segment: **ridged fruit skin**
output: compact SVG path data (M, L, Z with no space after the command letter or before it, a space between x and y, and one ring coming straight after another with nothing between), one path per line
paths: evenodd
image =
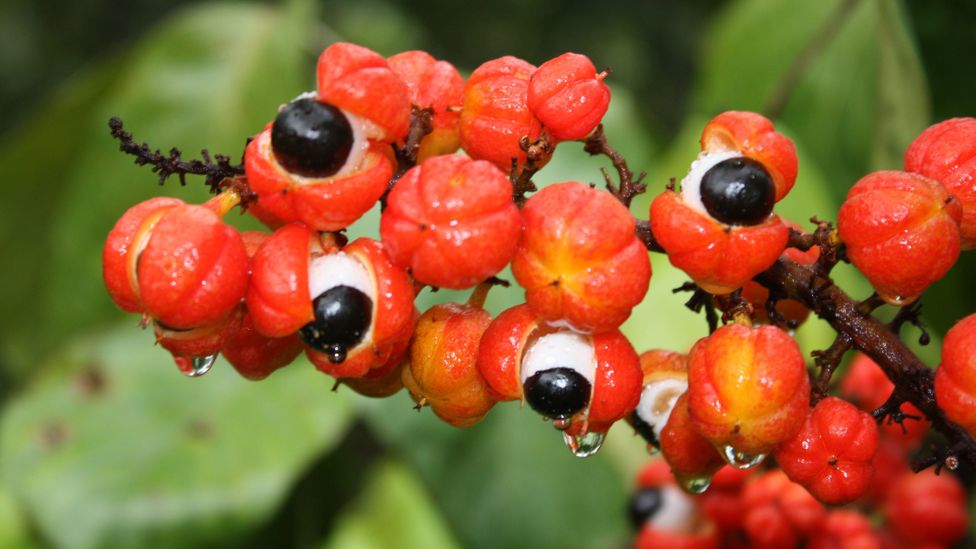
M371 123L366 133L369 138L389 143L405 139L410 125L411 107L407 84L393 71L381 55L365 47L345 42L337 42L329 46L320 54L317 64L317 99L352 113Z
M660 447L664 458L669 464L674 475L682 488L687 490L686 481L703 478L710 478L725 465L725 461L708 439L699 434L692 423L687 406L688 398L686 393L679 397L661 434Z
M941 358L941 362L935 374L935 392L936 402L950 420L960 425L976 437L976 313L957 322L947 333L943 341Z
M244 308L240 322L240 327L223 344L220 351L223 356L242 377L254 381L262 380L278 369L288 365L301 353L303 346L296 333L278 338L267 337L255 329L250 315ZM256 231L246 231L242 236L249 258L253 258L258 249L271 235Z
M942 278L957 260L960 252L959 224L962 214L962 207L958 200L952 199L944 187L935 180L919 175L896 171L880 171L866 175L851 188L838 213L838 229L841 240L845 243L848 258L867 278L881 297L890 304L903 305L917 299L930 284Z
M581 183L572 181L547 186L530 198L522 209L524 228L512 266L514 277L526 291L526 302L540 318L549 321L566 320L580 331L597 332L615 329L628 318L633 307L641 302L647 291L652 271L647 250L635 234L635 220L627 209L609 193L593 189Z
M833 549L840 548L863 549L883 549L882 540L874 530L870 519L861 512L850 509L839 509L828 512L821 528L812 535L806 545L806 549Z
M697 430L717 447L730 446L739 452L751 455L768 454L779 444L794 437L803 425L809 405L809 381L803 356L795 341L785 331L773 326L748 327L734 323L722 327L696 343L690 352L688 401L691 418Z
M493 319L484 309L465 304L445 303L434 306L422 315L415 329L409 353L409 364L403 371L403 383L415 401L429 405L438 417L455 427L470 427L479 422L497 402L488 393L487 385L476 367L481 336Z
M701 150L712 153L726 151L739 151L745 156L761 163L770 175L776 189L775 200L778 201L785 197L794 185L798 170L798 161L795 146L789 138L776 131L771 121L757 113L742 111L726 111L716 116L706 125L701 136Z
M389 146L384 143L371 141L356 169L350 172L322 178L309 178L291 173L277 162L271 146L271 124L248 144L245 154L245 170L250 188L257 194L258 219L273 228L289 222L299 221L319 231L335 231L346 227L358 219L376 203L385 191L394 171L392 162L384 152Z
M591 60L585 55L568 52L543 63L532 75L529 82L527 98L529 108L545 127L549 134L558 140L575 140L584 138L594 130L602 119L608 108L611 95L609 87L604 83L604 74L598 74Z
M743 528L749 540L749 547L766 548L784 548L797 547L803 539L817 532L822 526L826 517L826 509L805 488L790 481L781 470L773 470L764 473L747 483L742 493L742 500L745 511L743 522Z
M306 347L306 353L317 369L335 377L360 377L377 368L391 367L401 359L414 327L413 286L407 273L390 262L380 242L362 237L340 249L330 235L320 234L301 224L292 224L279 229L257 250L252 263L252 278L247 297L247 305L255 327L267 337L281 337L294 333L314 318L309 290L309 262L313 255L344 253L360 262L373 280L375 301L367 339L348 351L345 360L338 364L332 364L324 354Z
M856 353L848 367L841 382L841 394L848 400L854 403L862 410L869 413L883 405L891 395L894 389L894 385L874 361L862 353ZM898 408L905 414L913 416L920 419L906 419L901 423L884 421L878 428L884 436L896 442L907 451L916 450L928 431L929 425L923 413L911 403L905 402Z
M613 423L631 414L639 401L642 384L642 376L638 355L624 335L617 330L588 335L593 347L596 364L594 381L589 406L572 418L571 434L607 431ZM478 355L478 370L487 383L489 394L498 401L521 400L523 396L520 371L523 354L531 338L553 330L545 325L525 303L504 311L489 324L482 337Z
M939 181L962 205L963 210L960 228L962 249L971 249L976 247L976 118L967 117L949 119L931 126L925 130L911 143L904 157L904 171L921 174Z
M111 297L124 311L144 313L169 330L191 330L225 323L239 305L248 285L247 255L241 236L235 229L225 224L214 210L204 206L186 204L176 199L160 197L145 201L131 208L121 217L107 237L102 256L104 281Z
M455 152L460 145L459 128L460 110L463 100L464 80L454 66L446 61L436 59L428 53L417 50L412 50L393 55L387 59L387 63L406 85L409 99L412 105L421 109L428 108L432 110L432 131L421 140L418 156L418 163L432 157Z
M461 155L447 155L431 158L412 168L397 181L389 195L386 208L381 217L380 232L385 247L394 263L410 271L417 281L437 287L460 289L471 287L501 271L513 259L522 229L522 217L512 198L512 185L508 178L490 162L471 159Z
M882 509L888 525L898 538L913 547L950 547L962 540L969 526L966 494L961 482L953 475L947 472L937 475L930 469L917 473L907 472L895 480Z
M806 487L814 497L826 504L837 505L854 501L860 498L868 489L873 471L872 463L878 447L879 433L873 417L843 399L833 396L822 399L811 411L803 427L796 437L780 445L775 454L777 462L791 480Z
M741 287L755 276L770 267L783 253L789 237L789 229L775 213L761 224L752 226L727 226L687 205L679 193L668 189L653 200L650 210L651 229L656 241L665 249L672 265L684 271L703 289L714 294L728 294Z
M490 161L506 173L511 171L514 158L520 170L526 160L526 153L519 145L520 138L527 137L531 141L537 139L542 129L541 123L529 109L527 99L529 80L536 67L521 59L511 56L504 56L484 63L472 72L465 84L460 121L460 145L472 158Z

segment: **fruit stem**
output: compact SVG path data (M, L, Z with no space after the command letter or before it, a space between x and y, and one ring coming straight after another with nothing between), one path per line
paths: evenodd
M204 203L203 206L215 212L219 217L223 217L232 209L241 203L241 197L236 188L228 188Z

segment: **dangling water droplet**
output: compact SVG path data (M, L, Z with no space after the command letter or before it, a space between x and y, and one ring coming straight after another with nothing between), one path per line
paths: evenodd
M742 470L749 469L763 462L767 454L760 454L752 455L738 451L728 444L721 449L721 453L726 462L733 467Z
M702 477L683 477L678 479L678 481L683 490L692 494L702 494L709 488L712 480L711 477L706 476Z
M337 344L333 344L329 350L327 358L331 363L336 364L342 363L346 358L347 355L345 346Z
M589 457L597 453L601 448L605 438L605 433L597 432L589 432L584 435L571 435L567 433L563 433L564 441L566 445L575 456L579 458L584 458Z
M186 357L174 357L174 360L179 370L185 375L189 377L198 377L203 375L210 371L216 360L218 355L216 353L212 355L194 357L190 358Z
M647 454L650 456L656 456L660 454L661 450L659 445L647 443L646 448Z
M562 431L566 430L571 424L571 418L553 418L552 421L554 427L559 430Z

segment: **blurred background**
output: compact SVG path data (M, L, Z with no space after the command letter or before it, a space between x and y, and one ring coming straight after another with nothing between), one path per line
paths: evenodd
M136 137L164 150L178 146L189 159L203 148L239 157L246 139L274 116L278 105L314 86L314 58L333 40L354 41L387 55L418 48L454 63L464 75L484 61L509 53L538 64L567 50L585 53L600 67L612 67L607 135L636 170L648 170L650 193L633 204L633 213L646 218L648 202L673 177L682 178L698 150L697 136L709 118L725 109L756 110L769 116L798 143L801 176L777 212L802 224L813 215L832 220L847 188L870 170L900 167L905 146L927 125L951 116L976 116L976 3L968 1L829 0L803 3L786 0L587 1L513 0L465 5L445 0L392 0L251 2L6 0L0 7L0 189L0 254L0 547L265 546L326 547L625 547L631 537L624 510L635 470L648 458L626 426L614 428L603 452L585 461L572 457L553 428L514 403L499 404L481 424L463 432L445 425L427 410L415 413L406 394L376 402L339 388L302 359L258 384L241 379L226 363L199 380L183 377L134 317L116 310L101 283L100 250L107 231L129 206L158 193L199 201L206 195L198 181L157 187L155 175L119 153L106 128L109 116L120 115ZM651 291L624 329L639 351L658 346L683 352L707 332L705 320L687 310L672 292L685 278L656 256ZM918 351L932 367L938 362L939 334L976 307L976 256L969 254L924 299L934 342ZM600 183L600 163L567 142L537 179L541 183L572 179ZM797 334L806 352L829 345L832 332L820 322L809 322ZM839 284L855 297L867 297L871 289L855 271L839 268ZM518 290L494 291L488 305L495 314L521 299ZM353 227L353 234L376 235L378 214L374 211ZM462 293L421 294L419 307L467 297ZM239 227L257 227L249 218L230 215Z

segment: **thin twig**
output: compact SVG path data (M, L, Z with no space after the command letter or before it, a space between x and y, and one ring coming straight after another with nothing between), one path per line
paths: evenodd
M618 174L619 184L614 183L606 170L602 169L607 189L612 194L628 208L634 197L646 191L646 184L642 182L646 176L646 172L642 172L635 177L634 173L630 170L624 157L610 145L604 132L603 126L601 123L584 141L584 151L593 156L601 154L609 158Z

